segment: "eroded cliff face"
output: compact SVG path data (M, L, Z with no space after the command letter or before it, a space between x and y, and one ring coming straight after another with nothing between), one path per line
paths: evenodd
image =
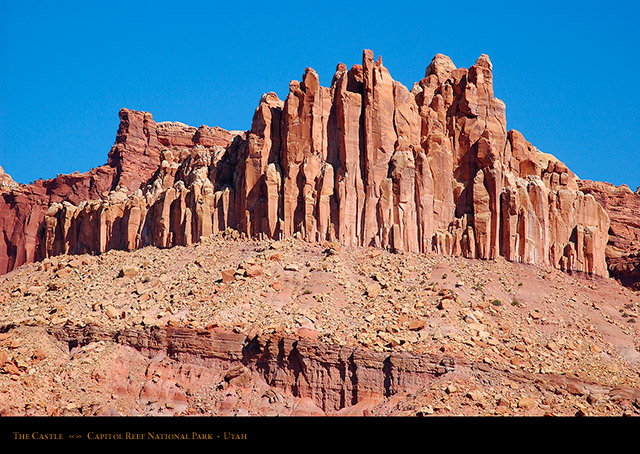
M617 187L610 183L585 180L579 180L580 190L587 194L592 194L608 213L610 220L609 240L605 253L610 275L622 284L635 290L640 290L640 219L638 215L640 211L640 188L634 192L625 184Z
M491 61L483 54L471 68L457 68L448 57L438 54L427 67L425 77L409 89L393 79L380 60L365 49L361 65L338 65L330 87L322 87L314 69L307 68L301 81L291 81L288 97L282 102L273 92L262 96L250 130L239 134L208 127L193 128L179 123L155 123L149 113L122 110L121 125L102 178L88 173L69 186L72 195L83 189L82 197L53 197L48 186L21 205L13 202L4 221L3 273L21 263L63 253L100 253L110 249L132 250L149 244L161 247L192 244L201 237L231 228L255 237L282 238L295 235L309 241L333 240L348 246L371 246L410 252L434 252L484 259L498 258L606 276L605 248L608 238L609 216L593 196L578 190L577 178L564 164L540 152L515 130L507 130L504 103L494 96ZM29 190L25 187L4 194L5 206L8 198ZM36 215L23 215L20 206L28 206Z
M455 370L455 362L449 355L421 355L404 352L385 353L350 347L323 344L307 338L283 337L274 336L266 339L255 337L249 340L245 335L222 330L208 330L196 332L188 329L154 329L143 331L131 330L120 332L111 332L93 327L82 329L51 329L51 336L78 346L96 342L116 342L144 351L168 351L183 364L199 364L211 370L228 370L226 377L230 381L239 377L247 382L249 373L257 373L274 389L305 399L310 399L322 413L334 413L368 399L382 399L400 392L414 392L435 378ZM183 396L183 404L187 399L180 390L175 390ZM211 380L211 376L202 376L204 380ZM148 390L140 395L150 394Z
M0 274L4 274L25 263L29 263L41 258L39 243L41 236L41 229L47 210L51 203L64 201L70 204L78 204L86 200L100 198L100 194L108 194L116 176L116 169L106 165L82 174L78 173L67 175L60 175L54 179L44 181L40 180L28 185L20 185L14 182L4 182L0 187L0 253Z
M81 206L87 212L99 205L108 206L110 202L132 193L147 184L157 171L161 163L160 156L165 147L180 146L194 146L198 144L227 146L232 134L218 128L202 127L198 129L177 123L155 123L149 113L122 109L119 114L120 124L114 145L108 154L108 163L84 173L60 175L53 179L36 181L28 185L22 185L15 182L3 170L0 174L0 274L4 274L21 265L42 259L46 254L45 235L47 213L55 206L73 207L76 213ZM91 220L77 217L67 219L68 225L60 225L56 234L69 236L65 240L74 246L55 251L59 253L82 251L95 253L106 249L97 248L92 239L100 232L95 222L99 219L90 214Z

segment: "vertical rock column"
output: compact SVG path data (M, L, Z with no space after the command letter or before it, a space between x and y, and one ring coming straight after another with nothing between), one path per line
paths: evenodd
M380 59L374 63L373 51L365 50L363 54L363 101L364 165L364 192L365 190L363 236L361 242L361 246L381 246L380 235L383 226L379 214L379 204L382 193L382 184L387 177L397 138L394 125L394 81Z
M280 193L281 181L279 160L280 140L280 126L283 103L273 92L263 96L258 107L255 112L251 130L241 152L239 167L237 171L236 187L239 195L237 199L238 229L252 236L263 234L273 237L278 234L278 222L280 215Z
M338 136L339 164L335 177L336 181L338 213L337 236L341 243L348 246L358 246L362 237L362 229L364 212L363 208L365 199L363 173L361 158L363 147L363 132L361 120L362 114L362 96L359 91L362 84L362 66L355 65L348 71L343 69L337 72L334 78L334 90Z

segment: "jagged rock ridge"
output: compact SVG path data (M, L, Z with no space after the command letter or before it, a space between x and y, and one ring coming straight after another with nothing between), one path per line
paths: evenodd
M160 154L164 147L191 145L227 146L234 134L221 129L204 126L198 129L175 123L155 123L150 113L121 109L120 114L120 126L106 164L84 173L61 175L49 180L40 180L28 185L21 185L15 182L4 171L0 173L0 274L4 274L23 264L42 259L47 251L42 241L45 225L45 215L53 204L62 204L68 206L90 206L122 197L123 191L131 193L144 186L154 175L160 164ZM90 222L77 227L78 238L74 244L83 242L95 235ZM82 249L94 253L98 250L89 245ZM72 252L79 248L72 248L65 252Z
M435 252L489 260L502 255L505 259L608 276L605 255L609 226L609 216L593 196L579 191L576 176L561 162L540 152L515 130L506 130L505 104L493 95L492 64L484 54L469 69L457 68L448 57L438 54L427 67L425 77L410 89L393 80L381 60L365 49L361 66L338 65L330 87L322 87L314 69L306 68L302 81L291 81L288 97L282 102L273 92L263 96L255 113L251 130L237 134L205 126L198 129L178 123L155 123L150 114L123 109L117 138L105 169L107 184L93 172L73 187L101 188L82 192L83 197L37 199L41 216L4 224L3 256L21 258L4 258L3 272L21 263L63 253L100 253L113 248L130 250L147 245L162 247L193 244L201 237L229 228L254 236L280 238L297 235L309 241L334 240L348 246L371 246L414 252ZM14 234L28 224L24 242ZM14 236L6 235L9 223Z

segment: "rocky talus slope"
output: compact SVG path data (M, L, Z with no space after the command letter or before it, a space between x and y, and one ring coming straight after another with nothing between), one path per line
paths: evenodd
M640 335L638 328L640 296L612 280L507 261L470 259L436 254L394 253L373 248L342 247L335 243L309 243L293 238L277 241L240 239L234 231L204 238L197 245L167 249L148 247L132 252L110 251L101 255L59 256L23 266L0 278L0 415L361 415L382 416L475 415L640 415Z

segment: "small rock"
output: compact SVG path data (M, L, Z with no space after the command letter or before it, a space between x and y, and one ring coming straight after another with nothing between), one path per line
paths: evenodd
M118 275L118 277L132 277L137 275L138 274L138 270L134 267L127 266L129 267L123 267L120 271Z
M105 309L105 314L111 319L119 318L120 317L122 312L115 308L115 307L108 305Z
M138 295L142 295L148 292L149 291L146 287L142 282L138 282L135 286L135 290Z
M16 365L12 363L5 363L2 367L1 371L10 375L20 375L20 371Z
M342 250L342 246L336 241L331 241L328 245L328 253L331 255L339 254Z
M299 269L298 265L294 264L286 264L284 268L285 271L293 271L295 272L299 270Z
M258 264L254 264L256 265L250 265L246 267L245 268L245 275L248 277L255 277L259 276L263 274L263 269L262 265Z
M27 295L40 295L46 291L48 287L44 286L35 285L28 288L26 293L24 294Z
M67 266L71 268L78 268L85 263L84 262L84 261L79 258L74 258L67 263Z
M146 326L161 326L161 324L157 317L155 317L152 315L143 315L142 320L142 324Z
M533 398L529 397L523 397L518 400L518 408L527 409L531 408L535 405L535 401Z
M227 283L235 280L235 274L236 270L234 269L225 269L221 271L221 276L224 283Z
M424 407L419 410L416 415L416 416L420 416L429 415L434 413L434 409L432 407L428 406L429 407Z
M422 329L426 326L426 322L423 320L415 320L410 323L410 324L408 328L409 330L414 331L418 331Z
M450 384L445 388L445 392L448 394L452 394L458 391L457 387L455 385L451 384Z
M66 268L62 268L56 271L56 276L59 278L63 279L68 276L71 272L70 268L68 268L64 267Z
M371 298L374 298L378 296L381 290L381 288L380 284L378 282L367 285L366 290L367 295Z
M410 333L406 333L404 337L405 342L412 343L417 343L420 339L419 335L415 332L408 332Z
M51 324L56 325L60 325L66 323L68 319L65 317L61 317L56 314L52 316L50 320Z

